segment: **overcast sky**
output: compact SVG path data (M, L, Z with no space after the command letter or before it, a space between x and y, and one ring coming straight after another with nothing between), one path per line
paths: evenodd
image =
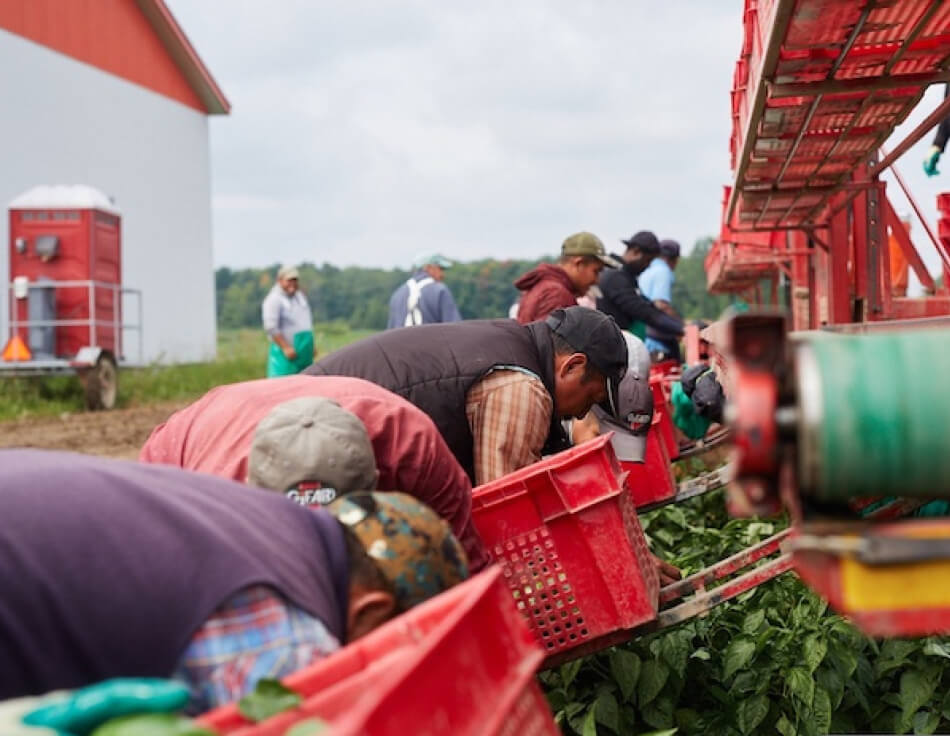
M343 265L406 266L418 251L435 250L460 260L553 255L566 235L587 228L615 249L618 239L645 227L690 247L696 239L719 231L721 186L728 182L729 93L741 39L741 0L601 0L591 3L532 0L478 2L354 0L167 0L171 8L233 105L231 116L211 118L215 262L234 267L305 261ZM932 217L936 190L950 187L950 175L928 182L920 171L924 145L904 158L904 174ZM926 108L931 108L941 93L933 89Z

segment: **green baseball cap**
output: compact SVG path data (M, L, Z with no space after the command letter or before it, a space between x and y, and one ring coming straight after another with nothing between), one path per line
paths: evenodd
M619 268L622 264L608 254L602 241L595 235L589 232L583 231L570 236L562 243L561 256L587 256L597 258L609 268Z
M417 255L412 264L414 269L420 269L428 265L433 265L438 266L444 269L453 266L454 262L440 254L439 253L422 253Z
M469 571L465 552L446 522L418 499L403 493L359 492L340 497L326 507L340 522L350 529L390 585L401 610L406 610L450 588L468 577Z

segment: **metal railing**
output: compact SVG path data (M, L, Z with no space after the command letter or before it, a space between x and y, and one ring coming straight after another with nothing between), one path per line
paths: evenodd
M142 290L123 287L117 284L91 280L44 280L26 282L26 293L22 293L23 285L13 281L8 284L9 327L7 333L10 338L21 329L45 327L88 327L90 332L89 339L90 346L98 346L97 329L107 330L111 328L116 348L116 360L121 364L130 364L124 354L124 331L134 331L137 335L138 354L135 363L140 364L144 359ZM28 298L29 290L50 289L75 289L84 288L88 290L88 317L82 319L18 320L17 302ZM112 320L96 319L96 291L112 293ZM127 295L135 297L137 322L123 322L121 316L125 312L123 298Z

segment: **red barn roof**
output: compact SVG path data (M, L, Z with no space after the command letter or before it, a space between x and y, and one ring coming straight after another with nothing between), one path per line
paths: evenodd
M228 114L230 104L165 4L162 0L4 0L0 5L0 28L163 95L207 114Z

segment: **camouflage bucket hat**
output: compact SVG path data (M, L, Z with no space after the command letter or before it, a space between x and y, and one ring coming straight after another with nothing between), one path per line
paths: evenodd
M402 493L356 492L337 499L326 508L353 533L391 586L401 610L406 610L448 589L467 578L469 574L467 560L463 549L446 522L414 497Z

